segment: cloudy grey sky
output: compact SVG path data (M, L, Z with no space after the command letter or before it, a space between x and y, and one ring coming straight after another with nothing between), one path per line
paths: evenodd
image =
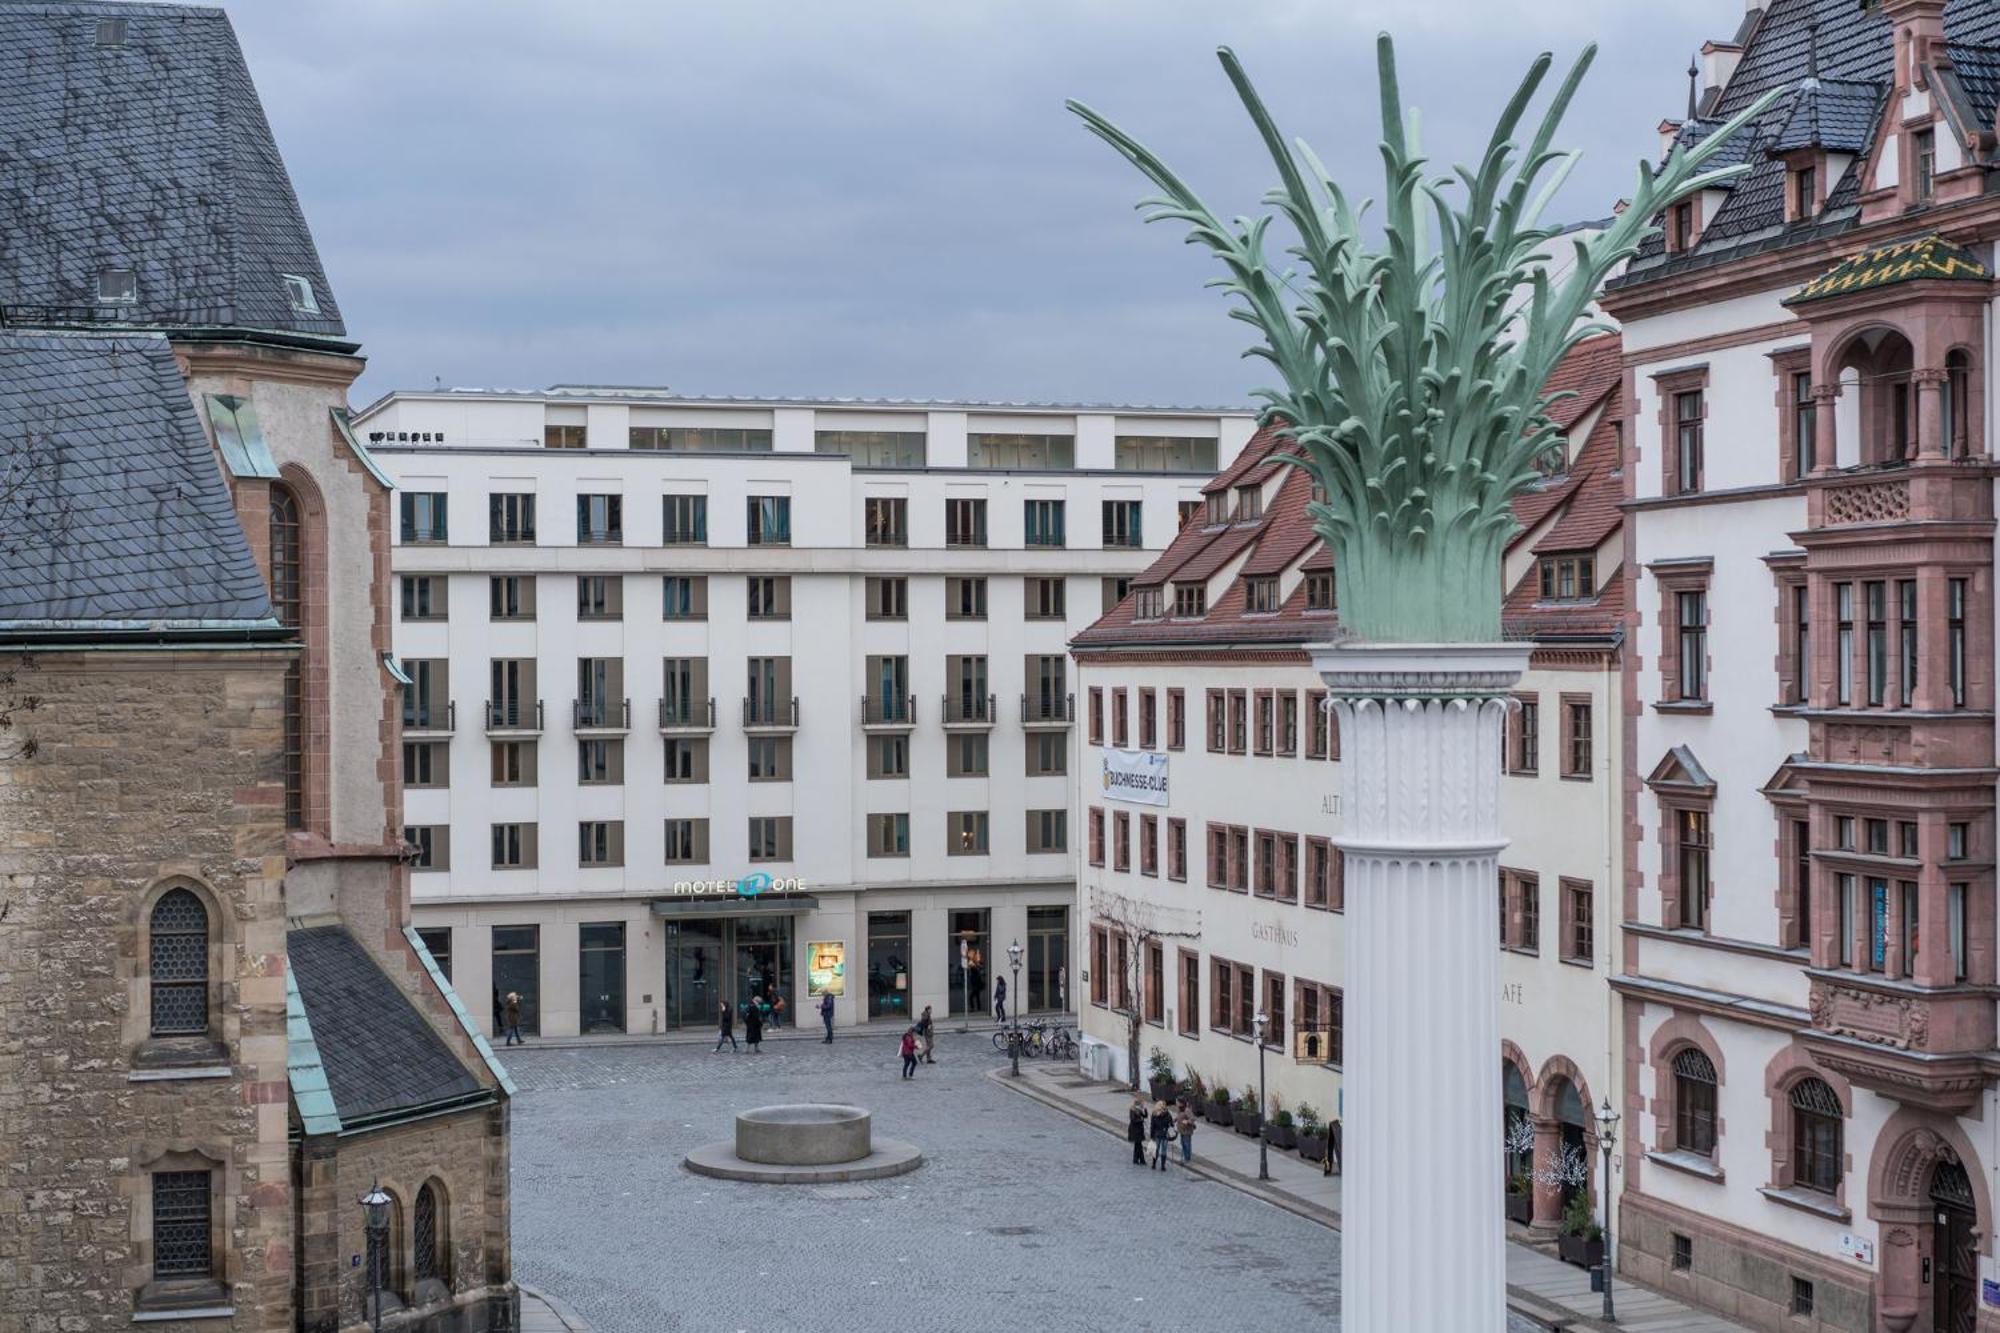
M1425 110L1425 147L1441 160L1470 157L1533 54L1551 48L1563 63L1587 40L1602 46L1565 136L1586 154L1559 208L1565 219L1604 214L1657 142L1652 127L1685 103L1687 53L1734 30L1742 0L1709 0L1669 7L1629 0L652 0L237 0L229 6L349 324L371 360L356 403L398 386L663 383L683 392L1203 403L1244 401L1262 363L1239 360L1247 333L1201 285L1214 270L1169 224L1142 227L1131 207L1144 183L1062 108L1065 96L1089 102L1141 137L1230 215L1250 210L1273 176L1212 54L1219 43L1235 46L1286 129L1311 141L1337 175L1375 193L1373 33L1397 32L1407 98Z

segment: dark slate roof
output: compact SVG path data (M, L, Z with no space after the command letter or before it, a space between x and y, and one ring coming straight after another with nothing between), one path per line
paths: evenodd
M340 338L345 333L339 312L229 20L221 10L170 5L0 1L0 313L14 328L109 322L176 328L228 327ZM107 267L136 273L137 300L129 305L99 305L98 276ZM284 279L288 273L311 281L319 313L295 310ZM123 19L123 45L99 46L99 22Z
M1793 88L1720 154L1720 162L1748 161L1753 169L1730 184L1726 199L1690 254L1666 257L1660 237L1649 238L1623 274L1606 285L1617 289L1754 250L1778 248L1849 229L1858 218L1852 206L1859 191L1860 161L1846 172L1818 217L1789 224L1784 221L1784 162L1771 154L1809 143L1816 132L1832 151L1862 153L1871 146L1892 79L1893 50L1890 21L1878 10L1861 11L1853 0L1771 0L1748 37L1743 56L1720 96L1702 106L1702 119L1687 131L1699 139L1772 88ZM1993 128L2000 81L2000 0L1952 0L1945 13L1950 73L1940 72L1936 83L1983 128ZM1816 92L1805 86L1815 67L1820 86Z
M340 1119L346 1127L473 1096L485 1091L403 993L380 969L357 940L343 926L329 925L290 930L287 937L289 961Z
M0 635L11 636L277 628L266 590L166 339L162 335L0 334Z

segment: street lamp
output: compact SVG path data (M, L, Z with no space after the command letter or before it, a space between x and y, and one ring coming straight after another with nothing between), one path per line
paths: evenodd
M1268 1015L1260 1010L1254 1016L1254 1024L1259 1063L1259 1180L1268 1182L1271 1178L1268 1168L1268 1141L1261 1122L1264 1109L1268 1105L1265 1083L1265 1041L1269 1020Z
M1607 1322L1615 1322L1613 1294L1613 1273L1614 1269L1611 1200L1612 1188L1611 1179L1613 1152L1616 1130L1620 1117L1606 1096L1596 1115L1604 1164L1603 1191L1602 1318Z
M1011 1017L1012 1025L1009 1041L1011 1064L1011 1076L1019 1077L1019 1052L1020 1042L1019 1013L1021 998L1019 974L1022 954L1022 947L1016 938L1007 948L1013 976L1013 983L1010 995L1013 1005Z
M382 1261L384 1257L392 1198L379 1187L379 1180L371 1185L371 1190L357 1201L364 1209L368 1272L369 1302L373 1332L380 1333L381 1325Z

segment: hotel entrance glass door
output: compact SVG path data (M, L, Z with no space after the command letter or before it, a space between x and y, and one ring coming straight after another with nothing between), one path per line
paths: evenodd
M727 1000L736 1012L740 1037L742 1009L756 997L774 1006L781 995L786 1003L780 1023L792 1024L799 998L794 986L793 925L790 916L754 916L740 918L670 919L665 922L665 964L663 1020L669 1027L699 1029L716 1027L720 1004Z
M744 1005L760 1002L770 1011L769 1023L784 1025L794 1021L797 998L792 987L792 921L789 916L743 918L724 923L730 928L734 946L734 986L739 1012ZM783 1008L776 1007L782 997Z
M727 992L722 986L723 922L716 920L669 921L665 922L666 956L664 1018L668 1027L713 1028L718 1020L719 1006Z

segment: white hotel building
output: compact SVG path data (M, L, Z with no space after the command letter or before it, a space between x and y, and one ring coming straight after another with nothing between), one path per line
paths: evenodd
M566 387L540 392L395 392L359 414L355 427L398 483L396 658L407 675L403 772L416 924L465 996L522 994L525 1030L549 1035L712 1027L719 1003L780 994L796 1017L832 988L838 1023L989 1010L1013 940L1025 950L1018 999L1028 1011L1063 1008L1076 926L1070 821L1075 703L1066 647L1174 537L1204 483L1253 433L1249 414L1212 411L944 403L697 400L648 389Z

